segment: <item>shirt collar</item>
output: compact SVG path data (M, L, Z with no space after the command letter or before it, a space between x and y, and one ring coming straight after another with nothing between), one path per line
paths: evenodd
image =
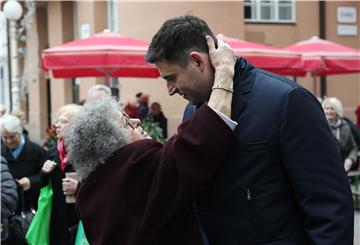
M17 159L24 147L25 142L25 138L22 132L20 135L20 143L15 149L10 151L12 155L15 159Z

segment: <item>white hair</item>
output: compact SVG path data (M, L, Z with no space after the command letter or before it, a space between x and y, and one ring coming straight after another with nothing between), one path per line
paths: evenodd
M343 116L343 107L341 102L338 98L334 97L328 97L322 102L322 106L324 110L327 105L328 105L332 107L336 113L338 117L342 118Z
M88 94L88 99L89 99L93 98L93 94L100 91L104 92L104 93L106 97L110 97L111 95L111 89L109 87L102 84L98 84L93 86L89 89Z
M66 115L70 121L72 117L81 111L84 110L83 107L83 106L75 104L67 104L62 106L57 110L56 115L56 119L57 119L61 116Z
M122 116L115 98L109 97L99 97L88 100L84 105L85 110L79 113L74 117L65 130L64 135L65 144L67 147L69 161L73 163L76 171L83 180L100 165L105 163L113 154L123 146L130 142L130 135L127 129L122 125L120 123Z
M4 116L0 118L1 135L4 131L7 131L9 133L17 133L21 134L23 130L20 119L18 117L11 115L4 115Z

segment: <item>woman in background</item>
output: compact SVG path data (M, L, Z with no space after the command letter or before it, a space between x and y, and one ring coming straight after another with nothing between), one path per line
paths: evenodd
M322 106L324 110L327 119L332 132L338 143L340 153L344 162L344 168L347 173L355 163L356 165L357 157L357 146L352 135L350 127L347 122L343 118L343 107L341 101L335 97L328 97L323 101Z
M49 160L45 162L42 168L42 185L46 186L51 180L53 192L53 200L51 216L50 235L50 245L64 245L73 244L74 242L77 224L80 222L75 210L75 204L72 202L66 201L69 197L74 196L79 184L78 180L66 176L70 173L73 174L75 171L72 163L68 161L67 152L63 139L64 135L64 131L74 116L79 112L83 110L83 107L75 104L68 104L60 108L57 112L55 126L58 139L57 143L49 152Z

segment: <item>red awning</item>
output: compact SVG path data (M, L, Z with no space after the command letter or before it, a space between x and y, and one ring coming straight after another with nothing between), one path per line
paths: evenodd
M47 49L42 52L42 57L44 70L50 70L55 78L91 77L92 76L99 77L103 76L118 77L136 77L155 78L159 76L158 71L154 65L147 63L144 59L148 46L148 42L131 38L105 30L103 33L96 34L89 38L74 41L52 48Z
M296 76L303 76L306 74L302 69L302 63L301 56L299 53L269 46L262 44L241 40L220 35L220 39L221 38L233 48L235 52L238 57L244 57L257 67L276 73L283 75Z
M310 72L314 76L319 76L333 74L358 73L360 72L360 50L355 49L342 45L315 37L312 37L311 39L299 42L286 48L287 50L292 51L298 52L302 54L303 64L303 69Z

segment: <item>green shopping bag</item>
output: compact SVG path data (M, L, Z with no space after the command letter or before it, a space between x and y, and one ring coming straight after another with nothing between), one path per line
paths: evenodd
M81 221L80 220L78 227L75 243L75 245L89 245L89 241L88 243L84 230L83 226Z
M26 239L29 245L49 245L50 243L49 239L50 227L50 222L52 206L52 199L53 193L51 183L50 181L49 184L41 189L38 201L38 209L32 221L26 234Z

